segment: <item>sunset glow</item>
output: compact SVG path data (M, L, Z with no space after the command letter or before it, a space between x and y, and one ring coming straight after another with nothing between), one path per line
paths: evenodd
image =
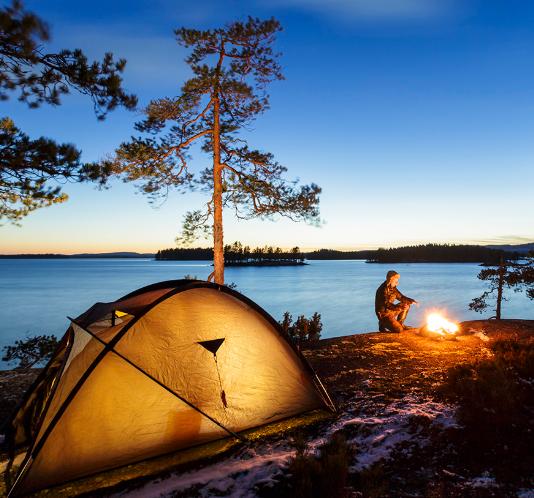
M38 12L51 25L55 47L79 47L98 60L107 51L127 60L124 79L126 89L138 95L140 110L151 100L175 94L189 74L184 60L187 51L177 46L172 30L183 25L204 30L247 15L279 18L285 28L277 41L286 78L269 89L271 108L250 127L250 144L271 152L288 170L288 177L318 184L322 189L320 204L322 222L318 228L284 219L239 221L231 210L225 211L225 242L238 240L245 244L303 248L364 249L430 243L518 244L534 240L530 211L524 201L532 197L534 116L529 107L534 78L534 67L524 58L534 46L529 5L514 25L502 24L494 31L483 29L494 10L471 11L461 2L393 2L299 2L223 2L223 8L211 0L181 8L169 1L155 8L149 3L112 3L99 1L83 4L29 0L24 5ZM70 200L32 213L17 226L2 225L0 253L66 253L127 251L150 252L174 246L185 211L205 205L207 198L198 191L181 195L174 191L152 205L130 185L115 181L106 191L87 183L61 185ZM103 121L98 121L86 96L71 92L59 105L30 109L13 98L2 103L4 115L9 115L32 138L44 136L75 145L82 151L82 160L90 162L103 158L134 133L133 123L140 116L118 108ZM190 171L197 173L208 165L210 158L195 150ZM508 18L508 7L494 8L495 19ZM502 182L502 168L514 169ZM199 240L198 246L209 246L210 241ZM488 46L500 48L488 56Z

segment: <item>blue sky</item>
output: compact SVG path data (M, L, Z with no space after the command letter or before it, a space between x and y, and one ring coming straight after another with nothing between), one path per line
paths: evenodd
M52 34L51 48L81 48L93 58L101 58L106 50L126 59L125 86L145 104L152 98L176 95L190 72L183 60L187 53L174 42L173 29L181 26L207 28L250 15L279 18L284 28L277 41L286 80L271 84L271 109L257 120L249 136L252 146L271 151L289 169L288 175L307 183L313 181L323 188L321 203L322 226L318 228L283 220L237 222L230 211L225 214L225 241L302 247L363 248L425 242L521 242L534 240L533 206L534 182L534 4L522 1L428 0L349 0L159 1L70 2L50 0L25 4L50 23ZM131 185L115 182L109 190L99 191L90 185L65 184L70 201L32 213L19 227L1 226L0 252L72 252L129 250L150 251L173 246L184 211L200 207L205 200L200 194L173 194L156 208ZM85 160L102 158L131 135L138 114L119 110L109 115L105 122L97 122L88 99L72 94L60 107L29 110L14 100L2 104L2 115L10 115L20 127L33 136L45 135L80 146ZM205 167L208 159L197 155L193 165Z

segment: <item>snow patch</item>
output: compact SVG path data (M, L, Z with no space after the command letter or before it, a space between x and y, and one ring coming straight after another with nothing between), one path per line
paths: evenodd
M402 400L386 406L382 416L356 417L345 421L344 428L357 425L359 430L357 435L347 441L356 447L356 461L350 470L358 472L382 460L388 459L395 448L401 443L409 441L419 446L427 444L426 440L418 435L418 428L413 425L414 420L426 420L433 425L438 425L444 428L458 427L454 416L455 408L448 405L427 400L425 401L415 396L407 396Z
M484 473L482 476L476 477L466 482L466 484L473 488L481 488L496 487L497 485L496 479L488 474L489 473Z
M454 416L454 407L415 396L409 396L392 403L387 403L382 396L371 397L361 392L356 392L354 401L347 408L344 415L326 426L314 439L308 442L308 452L315 452L339 430L346 430L349 444L353 444L356 452L355 460L350 470L354 472L360 471L382 460L390 458L392 452L400 443L407 442L421 446L429 443L421 433L419 422L446 428L457 426ZM284 472L289 461L295 454L295 449L287 442L287 438L282 438L278 441L266 443L254 443L254 447L246 447L240 452L221 461L180 474L174 474L167 478L154 480L137 489L126 491L115 496L128 496L128 498L154 498L167 496L193 488L201 497L208 497L213 495L240 498L255 496L255 489L258 484L265 486L275 485L278 479Z
M475 333L474 332L474 336L478 338L484 342L488 342L490 340L489 337L483 332L479 331Z
M144 486L132 491L127 491L114 496L128 496L128 498L155 498L186 490L188 488L200 486L199 493L203 498L213 496L215 490L218 496L230 496L234 498L240 498L254 495L253 490L255 485L261 483L275 483L274 478L281 473L281 469L296 452L285 445L265 445L260 451L248 450L241 454L208 466L181 474L176 474L166 479L151 481Z

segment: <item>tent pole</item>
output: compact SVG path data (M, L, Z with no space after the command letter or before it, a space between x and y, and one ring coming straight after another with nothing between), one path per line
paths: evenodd
M320 388L319 390L322 395L323 399L329 407L332 412L334 413L338 412L334 403L331 399L323 384L317 374L314 373L314 379Z

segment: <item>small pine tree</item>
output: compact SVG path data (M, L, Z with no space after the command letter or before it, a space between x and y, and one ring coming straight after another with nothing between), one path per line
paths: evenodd
M309 327L309 322L304 315L300 315L297 319L295 323L296 335L300 344L304 343L308 339Z
M321 316L319 313L315 312L312 316L311 320L309 321L308 336L308 340L314 342L319 340L321 333L322 329Z
M525 262L521 263L510 262L501 257L498 267L486 268L480 271L477 278L488 283L488 290L484 291L482 295L473 299L469 305L469 309L481 313L487 309L490 305L490 300L495 298L495 317L497 320L501 319L502 313L502 302L506 300L504 296L504 289L510 288L517 292L525 290L526 294L530 299L534 299L534 257L529 256Z
M290 313L286 311L283 316L283 318L281 322L280 323L281 327L285 334L291 337L291 328L293 320L291 315Z

